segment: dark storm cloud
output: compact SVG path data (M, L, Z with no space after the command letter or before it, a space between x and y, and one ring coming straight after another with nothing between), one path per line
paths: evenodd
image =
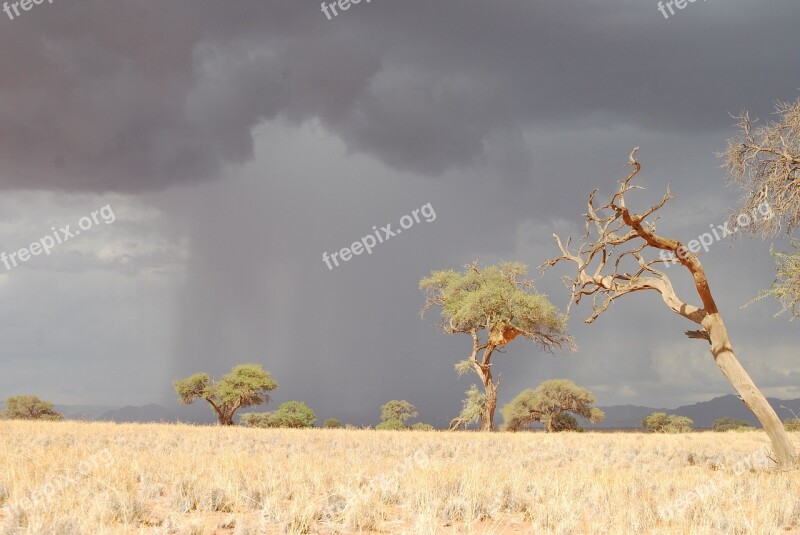
M579 235L587 194L596 187L607 198L633 145L641 145L643 191L630 199L637 208L649 206L671 182L678 198L664 209L658 230L686 242L723 220L735 197L724 192L722 173L713 155L733 133L727 112L747 107L765 117L775 99L797 96L797 2L697 2L665 21L652 2L574 2L372 0L328 21L314 0L71 2L55 0L11 21L0 19L0 188L133 192L129 197L157 207L159 216L146 225L117 222L107 240L113 263L100 256L94 243L0 279L8 338L1 389L24 388L49 396L44 384L80 374L80 396L112 403L118 391L134 402L174 401L170 379L202 370L217 375L244 361L262 362L282 384L275 400L304 399L323 417L336 416L357 423L375 423L379 405L394 397L412 400L427 420L446 426L473 377L456 378L452 364L468 355L469 342L435 331L436 317L418 318L423 299L416 282L435 269L457 268L469 261L519 260L534 268L555 253L551 232ZM575 354L544 355L531 345L517 344L496 363L504 378L501 403L546 379L565 376L593 388L602 404L625 403L676 406L731 391L704 346L682 335L691 325L668 311L655 295L637 295L621 301L594 325L582 325L588 306L573 310L570 326L582 350ZM792 327L772 319L768 303L738 310L774 277L767 244L748 240L731 249L720 243L703 259L741 357L757 382L777 391L797 378ZM436 208L438 220L330 272L320 255L349 245L376 224L389 223L428 201ZM51 206L8 191L0 215L3 247L14 247L38 236ZM33 327L47 306L68 320L76 306L93 313L60 325L59 335ZM561 308L568 297L554 271L536 283ZM17 363L39 358L50 352L50 375L37 384L32 364L21 378ZM673 270L677 291L696 304L688 277ZM149 390L131 386L131 376L140 377ZM63 362L51 356L69 346ZM157 362L161 375L145 377ZM757 365L762 349L770 364ZM26 296L42 287L39 301ZM97 337L87 350L86 332ZM123 348L107 360L107 348Z
M598 4L574 1L523 3L509 0L424 2L420 0L362 3L328 22L315 1L244 1L224 4L207 0L89 2L44 4L12 21L3 18L0 57L0 184L6 188L47 188L138 191L219 177L226 164L244 162L252 156L252 129L261 122L281 115L299 123L316 117L345 140L350 150L369 154L396 168L434 175L476 161L496 133L508 136L538 125L560 130L586 125L629 125L650 130L695 134L728 126L726 112L748 107L768 111L766 98L791 98L797 85L797 56L778 52L798 49L795 26L800 6L788 0L762 5L746 1L694 5L665 21L652 4L615 1ZM760 37L769 32L768 52Z

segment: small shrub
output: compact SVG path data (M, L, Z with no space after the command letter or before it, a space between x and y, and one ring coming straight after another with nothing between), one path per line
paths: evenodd
M793 419L788 419L784 421L784 426L787 431L800 431L800 418L795 418Z
M340 420L336 418L329 418L324 421L324 427L327 428L331 429L336 428L341 428L342 424Z
M666 433L678 433L691 431L693 422L692 420L686 417L675 415L667 415L666 413L656 412L648 416L642 420L642 424L648 431Z
M724 417L715 421L712 425L712 429L718 432L722 432L730 430L743 430L752 429L749 425L747 421L728 417Z
M249 427L274 428L302 428L313 427L316 421L316 416L313 410L304 403L299 401L291 401L281 404L276 411L261 413L251 413L243 414L240 419L240 423Z
M410 426L411 431L412 430L421 431L434 431L435 429L432 425L425 423L419 422Z
M377 430L406 430L407 428L405 424L399 420L395 419L389 419L391 420L384 421L379 424L374 428Z

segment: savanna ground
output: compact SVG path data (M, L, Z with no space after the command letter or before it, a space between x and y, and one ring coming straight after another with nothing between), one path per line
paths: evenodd
M747 534L800 533L800 472L776 472L760 465L769 440L761 431L670 435L634 433L467 433L348 430L273 430L175 425L0 421L0 535L45 534L112 534L410 533L575 533L726 533ZM681 503L670 517L658 509Z

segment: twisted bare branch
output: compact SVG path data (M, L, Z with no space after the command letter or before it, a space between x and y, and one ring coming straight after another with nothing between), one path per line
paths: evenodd
M577 270L575 277L565 277L566 286L572 289L571 303L579 304L584 297L591 297L594 311L584 320L591 324L620 297L637 291L654 290L660 294L665 304L673 311L699 325L707 315L717 311L703 269L698 259L677 240L662 237L656 234L655 221L649 218L674 197L668 188L660 202L640 213L631 212L626 203L626 193L643 187L631 183L642 168L636 157L638 146L630 153L628 165L634 168L620 184L608 203L599 207L595 205L596 190L589 195L585 226L586 231L577 250L573 250L571 237L564 243L558 235L553 236L562 255L543 264L540 269L545 270L563 261L575 263ZM664 272L655 267L662 263L675 261L666 255L647 260L646 253L651 249L672 253L693 275L703 307L694 306L679 299L669 279Z

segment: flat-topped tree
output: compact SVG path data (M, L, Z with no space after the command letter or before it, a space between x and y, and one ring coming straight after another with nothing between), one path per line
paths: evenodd
M584 296L592 296L594 312L584 321L591 324L617 299L631 293L646 290L656 291L670 310L699 325L702 329L687 332L688 337L708 341L713 358L746 405L758 418L771 440L778 465L784 469L793 466L796 460L793 446L777 415L736 358L724 323L713 298L705 272L698 258L679 241L656 234L655 223L647 220L674 197L668 190L660 202L641 213L630 212L625 197L630 190L643 188L631 184L632 179L640 172L642 166L636 159L637 146L630 155L628 164L635 168L620 184L618 191L613 194L608 204L601 207L595 207L596 190L589 195L585 235L578 250L572 252L570 239L564 244L558 236L554 236L562 255L543 264L541 269L547 269L563 261L572 262L578 267L576 276L567 280L572 289L572 300L578 305ZM650 260L644 256L649 251L669 251L677 257L674 261L685 267L693 278L702 306L691 305L679 299L669 279L664 272L656 269L659 264L672 261L660 257Z
M0 418L31 420L42 420L57 421L63 419L63 415L53 409L53 403L39 399L36 395L22 395L9 397L5 404L7 410L0 412Z
M497 390L501 381L500 374L494 381L491 359L495 352L503 352L503 348L517 337L522 337L537 343L549 351L562 348L574 349L574 341L565 333L567 320L544 295L535 293L532 281L525 279L527 268L524 264L507 262L481 269L476 262L466 265L463 273L454 270L436 271L420 281L420 288L426 292L426 301L422 311L422 316L433 307L440 307L442 320L438 325L447 334L470 334L473 343L470 357L455 365L459 374L475 371L484 387L485 397L481 417L481 430L492 431L497 399Z
M181 403L190 404L199 398L208 402L217 414L220 425L232 426L234 413L240 408L260 405L270 400L269 392L278 388L278 383L258 364L245 364L236 366L217 382L206 373L199 373L184 379L178 379L173 383Z
M580 387L570 380L564 379L553 379L542 382L536 389L528 389L522 392L500 410L504 418L505 428L510 431L517 431L536 422L543 424L547 432L577 429L577 423L571 414L580 416L592 423L598 423L604 419L605 415L601 410L593 406L596 400L592 393L586 388Z

